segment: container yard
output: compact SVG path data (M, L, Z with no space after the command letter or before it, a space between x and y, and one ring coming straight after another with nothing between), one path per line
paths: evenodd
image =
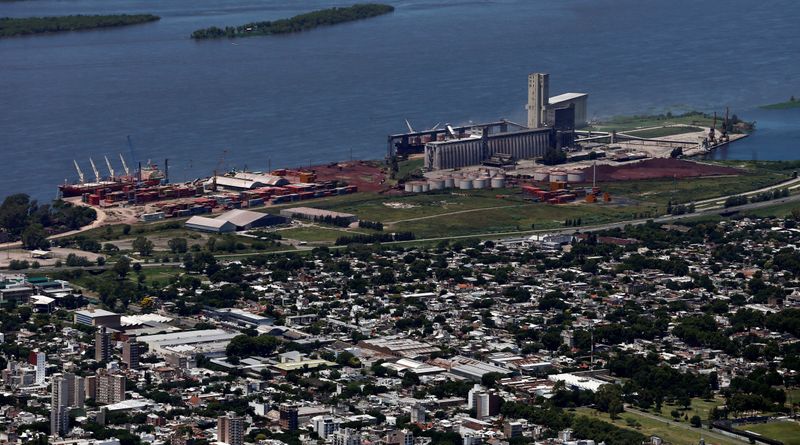
M140 208L139 221L155 221L167 218L180 218L226 210L252 208L354 193L359 190L356 185L349 185L337 180L320 180L313 170L278 169L271 172L233 172L223 175L214 175L207 179L181 183L169 184L166 172L162 173L153 163L131 173L121 156L126 175L116 176L110 162L106 161L110 175L103 179L92 160L91 165L96 177L94 182L87 182L76 161L75 165L80 179L79 183L59 185L60 196L67 198L78 197L81 202L87 205L104 209L123 208Z

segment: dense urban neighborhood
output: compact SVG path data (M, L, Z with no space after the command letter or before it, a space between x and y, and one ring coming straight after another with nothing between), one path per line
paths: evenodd
M665 224L652 223L591 233L553 234L489 241L468 238L431 244L357 245L319 247L304 252L253 255L223 262L208 252L176 245L174 273L152 281L138 260L119 259L110 271L76 267L48 273L2 273L2 339L1 441L61 445L243 445L364 445L679 444L795 443L800 431L792 419L800 401L798 374L800 370L800 213L781 218L746 217ZM769 427L794 440L782 442L757 432Z

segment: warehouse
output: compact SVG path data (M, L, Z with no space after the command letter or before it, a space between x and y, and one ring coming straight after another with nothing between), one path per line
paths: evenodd
M228 233L236 231L236 226L232 223L228 221L217 219L219 218L211 218L200 216L192 216L185 224L185 228L200 231L216 233Z
M138 337L138 341L147 344L150 351L162 355L170 353L202 353L207 356L223 355L228 343L238 334L234 333L230 333L220 329L211 329L207 330L187 331L173 333L144 336Z
M254 228L272 226L287 223L287 218L281 216L246 210L234 209L219 215L216 219L226 221L231 223L235 226L236 230L248 230Z
M430 142L425 145L424 167L429 170L451 169L480 164L494 155L500 153L511 156L515 160L541 157L550 149L555 147L554 130L549 128L542 128L479 136L475 135L466 138L444 141Z
M185 224L185 228L196 230L215 233L230 233L235 231L248 230L253 228L264 227L287 223L287 218L281 216L239 209L235 209L219 215L215 218L211 218L200 216L195 216L189 219Z

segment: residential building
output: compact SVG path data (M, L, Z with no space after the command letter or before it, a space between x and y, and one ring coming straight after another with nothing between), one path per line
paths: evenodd
M224 416L217 417L217 431L218 441L230 445L243 445L244 433L244 418L236 416L232 413L229 413Z

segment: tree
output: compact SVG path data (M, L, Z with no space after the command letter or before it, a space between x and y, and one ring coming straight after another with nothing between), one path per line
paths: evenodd
M21 236L22 243L25 248L30 250L47 248L49 246L43 226L40 224L31 224L24 229Z
M118 276L120 280L124 280L130 271L131 260L127 257L123 256L117 260L117 261L114 265L113 270Z
M695 415L691 417L690 422L692 426L698 428L702 426L702 422L700 417L697 415Z
M173 238L168 241L168 245L172 253L183 253L187 252L188 248L188 244L186 238Z
M152 253L153 249L153 242L147 239L146 237L140 236L135 239L132 244L133 249L137 251L144 256L148 256Z

